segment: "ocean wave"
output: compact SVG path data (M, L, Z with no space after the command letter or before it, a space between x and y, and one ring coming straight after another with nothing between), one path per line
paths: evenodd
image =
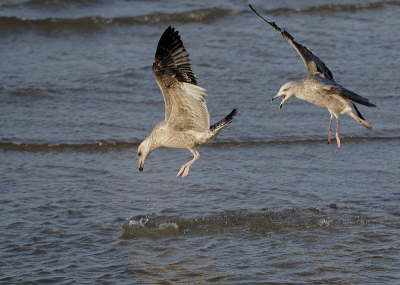
M91 16L79 18L56 18L30 19L13 16L0 16L0 31L5 32L20 32L29 31L56 32L60 31L73 32L94 32L103 30L110 27L119 26L152 25L164 22L171 23L209 23L228 16L237 15L250 12L245 9L241 10L237 10L217 8L209 8L205 9L197 9L176 13L166 13L156 12L151 14L128 17L124 17L106 18L98 16ZM400 6L400 1L389 1L387 2L380 2L364 4L336 4L306 7L304 8L280 8L268 11L268 13L275 14L300 13L331 13L352 11L378 9L387 6ZM78 5L89 4L85 1L81 1L71 0L69 1L54 1L58 5ZM41 1L29 1L19 5L46 5Z
M400 1L388 1L386 2L380 2L360 4L334 4L315 6L308 7L302 8L280 8L268 11L270 12L268 13L275 14L302 13L326 13L349 12L355 12L361 10L371 10L380 9L386 6L400 6Z
M8 141L7 139L3 139L3 142L0 142L0 150L5 151L39 152L61 152L65 151L84 152L95 152L118 151L128 149L137 148L141 141L114 141L116 142L111 141L91 142L79 144L55 143L29 143ZM281 145L292 145L296 144L303 145L326 143L326 139L314 139L296 140L291 140L251 141L217 141L201 146L202 147L213 147L217 148L250 147L272 146ZM361 143L375 141L400 141L400 137L346 137L345 139L347 143Z
M39 7L43 7L60 8L66 6L72 6L72 5L81 7L84 6L89 6L102 3L102 0L51 0L31 0L27 1L24 1L24 5L29 6Z
M11 96L20 97L28 97L38 99L45 99L54 98L53 94L56 94L58 91L54 89L50 89L30 88L17 88L19 89L12 90L7 93Z
M274 211L263 210L256 212L246 210L230 211L226 211L208 216L204 217L190 218L186 219L178 217L164 216L140 216L127 218L128 222L122 225L123 232L121 238L128 239L142 237L161 238L173 235L196 234L238 234L261 235L284 234L301 231L312 231L318 229L327 229L349 227L360 225L366 225L372 222L376 222L379 218L370 216L364 216L347 207L341 207L334 203L324 208L299 208L288 209L276 212Z
M126 149L130 148L134 148L139 146L139 142L102 142L92 143L74 144L52 143L27 143L9 142L0 143L0 150L5 151L37 152L62 152L66 151L83 152L96 152L113 151Z
M151 25L161 22L195 23L195 22L206 23L231 15L241 13L237 11L225 9L214 8L212 9L200 9L187 11L179 13L174 13L170 14L166 13L152 13L152 14L130 17L105 18L96 16L79 18L58 18L34 19L29 19L17 17L0 17L0 30L7 31L14 31L36 30L49 32L62 30L80 32L101 30L111 26L119 26L124 25L128 26L139 25Z
M104 0L4 0L0 2L0 6L7 7L24 7L40 9L58 9L68 7L90 7L104 3Z

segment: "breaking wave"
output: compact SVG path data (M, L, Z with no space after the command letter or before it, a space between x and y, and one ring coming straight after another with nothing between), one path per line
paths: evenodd
M5 151L45 152L61 152L65 151L84 152L96 152L119 151L138 147L141 141L106 141L71 144L61 143L34 143L12 142L8 142L6 140L0 143L0 150ZM226 141L218 141L201 147L253 147L268 146L281 145L306 144L304 145L326 143L326 138L322 139L290 140L257 141L240 142ZM400 137L346 137L346 143L362 143L374 141L400 141Z
M58 31L84 32L102 30L111 26L117 26L152 25L161 22L195 23L207 23L231 15L241 13L237 11L226 9L212 8L214 9L200 9L187 11L179 13L154 13L145 15L130 17L105 18L96 16L79 18L62 18L30 19L15 17L0 17L0 30L17 32L22 31L36 30L45 32Z
M400 6L400 1L388 1L386 2L367 3L363 4L331 4L318 6L314 6L302 8L293 8L295 9L287 8L282 8L271 10L270 9L269 13L276 14L299 13L327 13L350 12L354 12L362 10L371 10L380 9L387 6Z
M216 21L222 18L252 12L245 8L237 10L219 8L197 9L176 13L162 13L156 12L151 14L128 17L120 17L108 18L97 16L91 16L79 18L60 18L30 19L13 16L10 17L6 16L0 16L0 32L24 32L28 31L51 32L81 32L83 33L101 31L110 27L119 26L152 25L163 22L184 23L207 23ZM400 6L400 1L389 1L387 2L381 2L362 4L335 4L316 6L301 8L280 8L267 11L267 13L277 14L300 13L323 13L352 12L360 10L367 10L378 9L389 6ZM93 3L81 0L67 0L65 1L56 1L48 3L50 1L24 1L18 5L39 6L48 7L48 5L56 5L65 6L76 5L80 6L85 5L93 5Z

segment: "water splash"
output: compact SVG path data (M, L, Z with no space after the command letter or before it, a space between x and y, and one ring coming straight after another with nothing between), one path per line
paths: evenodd
M149 220L149 217L145 216L139 216L135 217L132 217L128 219L129 221L128 225L131 226L138 228L140 228L144 227Z

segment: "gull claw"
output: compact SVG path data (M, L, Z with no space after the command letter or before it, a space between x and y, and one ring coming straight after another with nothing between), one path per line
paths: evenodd
M328 131L328 145L332 139L332 132L330 128Z
M341 148L341 144L340 137L338 133L336 133L336 137L338 148L339 150Z
M190 166L186 165L183 165L180 170L176 176L177 179L180 176L181 179L187 176L189 172Z

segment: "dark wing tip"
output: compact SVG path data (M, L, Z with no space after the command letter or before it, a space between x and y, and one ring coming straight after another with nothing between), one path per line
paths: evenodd
M286 30L282 30L274 21L268 21L261 16L251 5L249 5L252 10L256 14L278 32L294 47L302 58L307 70L308 75L311 76L316 75L317 72L330 80L334 81L332 73L327 67L323 61L321 60L306 47L295 41L293 36L288 32ZM316 63L311 65L310 62Z
M233 109L225 118L226 120L230 120L233 119L234 115L235 117L237 113L237 108Z
M334 90L336 90L336 92L342 96L352 101L363 105L371 108L375 108L377 106L374 104L369 102L369 99L368 99L357 94L343 87L339 87L338 89L334 87Z
M357 104L352 103L353 106L356 112L359 117L360 118L364 120L365 120L361 113L359 111L356 105Z
M173 27L169 26L164 32L161 37L157 46L157 50L155 56L155 60L153 64L153 71L156 75L160 73L166 73L175 77L175 79L181 82L185 82L197 85L196 76L192 69L190 60L189 55L184 47L180 36L178 31L176 31Z
M276 24L274 21L269 21L267 20L263 17L249 4L249 6L254 13L264 21L267 23L278 32L282 34L283 37L285 37L285 36L292 40L293 40L293 37L285 30L282 31Z

